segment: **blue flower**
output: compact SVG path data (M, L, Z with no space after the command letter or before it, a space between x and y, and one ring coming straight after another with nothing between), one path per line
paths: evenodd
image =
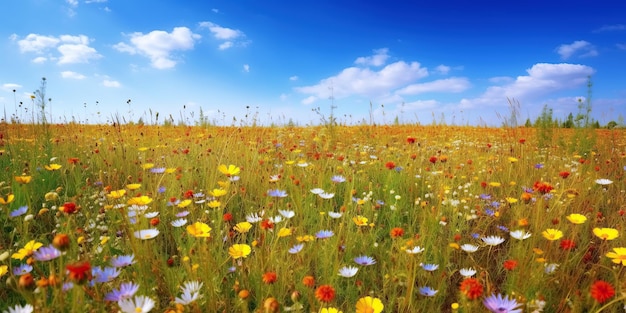
M344 177L340 175L336 175L331 177L331 181L335 183L342 183L346 181L345 177Z
M123 299L127 299L132 297L139 289L139 285L132 282L121 283L119 290L114 288L112 291L105 295L104 300L107 301L111 301L116 302Z
M116 256L111 259L111 265L117 268L131 265L135 263L134 258L134 254L130 254L132 255L122 255Z
M315 235L316 238L319 239L326 239L331 237L334 236L334 232L331 230L319 230Z
M480 198L483 200L489 200L491 199L491 195L487 194L480 194Z
M49 246L43 247L34 252L33 256L35 260L40 261L49 261L57 258L61 256L61 251L60 251L52 245L47 245Z
M419 288L419 293L424 296L431 297L435 295L438 291L439 290L435 290L428 286L424 286Z
M28 206L22 206L15 210L10 213L10 217L12 218L20 216L26 213L28 209Z
M535 164L534 168L535 167L537 169L541 169L545 166L543 164L539 163L540 164Z
M20 276L29 273L33 270L33 267L31 265L27 264L21 264L18 266L13 268L13 275L18 276Z
M304 245L305 244L296 244L287 251L291 254L296 254L300 252L303 249Z
M105 267L104 269L100 267L96 267L92 268L92 276L95 278L91 281L94 283L102 283L109 282L116 278L120 274L120 270L118 268L110 267Z
M438 269L439 265L437 264L421 264L421 266L424 270L429 271L434 271Z
M504 297L500 294L493 294L488 297L486 297L483 301L484 306L489 310L494 313L521 313L523 309L515 309L521 305L514 299L509 299L509 296Z
M354 258L354 262L355 262L360 265L365 266L376 264L376 260L372 257L364 255L362 255Z
M156 174L161 174L165 172L166 168L164 167L154 167L150 169L150 172Z
M282 198L287 197L288 194L283 190L275 189L273 190L268 190L267 195L271 197L278 197Z

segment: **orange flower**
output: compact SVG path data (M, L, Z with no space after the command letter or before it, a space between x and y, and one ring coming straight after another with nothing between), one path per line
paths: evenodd
M503 266L506 269L510 271L515 269L517 267L518 263L516 260L512 260L511 259L504 261Z
M460 290L469 300L473 300L478 298L482 296L483 291L483 287L479 281L477 279L473 278L467 278L462 281L462 282L460 286Z
M332 301L335 297L335 289L330 285L322 285L317 288L315 292L315 296L319 301L328 303Z
M304 277L303 277L302 281L303 285L307 287L312 288L315 286L315 278L312 276L308 275Z
M402 237L404 235L404 231L403 228L399 227L395 227L391 229L390 234L391 237L394 238Z
M274 272L267 272L262 275L262 281L266 284L273 284L277 279L277 274Z

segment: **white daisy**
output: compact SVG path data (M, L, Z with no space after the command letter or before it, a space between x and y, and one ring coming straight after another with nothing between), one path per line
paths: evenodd
M471 244L464 244L459 247L464 251L470 253L476 252L477 251L479 247Z
M324 193L324 190L320 188L315 188L310 190L311 193L319 195L319 194Z
M531 233L527 232L523 230L514 230L516 231L512 231L509 233L511 237L512 237L519 240L523 240L528 238L531 237Z
M613 183L613 181L609 179L603 178L595 180L595 183L601 185L609 185Z
M342 217L343 213L340 212L328 211L328 216L335 219L340 218Z
M181 227L187 224L187 219L181 218L174 220L169 223L174 227Z
M319 196L319 197L323 199L329 199L333 198L335 194L334 193L330 193L324 192L317 195Z
M154 238L159 234L159 230L154 228L150 228L152 229L148 229L136 231L134 233L135 238L142 239L140 240L145 240Z
M135 296L134 298L124 299L118 301L118 305L119 305L122 312L127 313L145 313L150 311L154 307L155 303L152 299L146 296Z
M291 210L278 210L279 214L280 214L284 217L288 219L289 219L295 216L295 212Z
M411 249L406 249L405 251L410 254L416 254L420 253L424 251L424 248L423 248L419 246L415 246Z
M472 268L463 268L459 270L459 274L463 276L464 277L471 277L475 275L476 274L476 270Z
M345 266L341 268L340 267L338 275L343 277L347 277L347 278L355 276L358 271L358 269L357 267L349 266Z
M496 246L504 242L505 240L504 238L497 236L495 236L491 235L493 236L482 237L481 240L486 244L492 246Z

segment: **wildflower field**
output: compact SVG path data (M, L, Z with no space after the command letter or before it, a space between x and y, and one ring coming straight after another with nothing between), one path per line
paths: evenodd
M623 312L626 302L626 215L626 133L622 130L596 130L552 129L549 133L535 128L494 128L408 125L386 126L233 127L140 125L14 124L0 126L0 280L0 311L15 312L503 312Z

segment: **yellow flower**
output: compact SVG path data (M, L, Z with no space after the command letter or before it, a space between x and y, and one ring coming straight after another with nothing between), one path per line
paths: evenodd
M251 248L249 245L245 244L235 244L230 247L229 246L228 252L230 256L234 259L242 258L246 258L251 252Z
M130 190L135 190L140 188L141 186L142 185L138 183L134 183L132 184L128 184L127 183L126 188Z
M107 197L114 199L118 199L124 196L126 192L126 190L122 189L118 190L114 190L110 192L107 195Z
M134 197L129 199L127 202L128 205L146 205L152 202L152 198L151 198L147 196L141 196L137 197Z
M207 205L211 208L219 208L221 206L221 202L217 200L213 200L207 203Z
M188 206L192 203L192 200L190 199L186 199L177 204L177 207L180 208L184 208Z
M543 237L551 241L557 240L563 237L563 233L559 230L555 229L546 229L546 230L542 232Z
M606 253L606 256L612 259L612 262L616 264L622 264L622 266L626 266L626 248L622 247L618 247L620 248L613 248L614 252L610 252Z
M211 229L208 225L202 222L194 222L196 223L187 226L186 228L188 233L193 236L196 237L210 237L210 233Z
M574 213L567 216L566 217L571 223L576 224L583 224L587 219L584 215L576 213Z
M244 222L237 223L234 227L234 230L240 233L246 233L251 229L252 225L252 224L246 221Z
M224 189L217 189L217 188L210 191L209 190L209 194L214 197L219 197L227 194L227 191Z
M226 165L222 164L218 166L218 170L223 174L229 177L232 176L238 175L240 172L240 168L232 164L227 167Z
M280 229L277 235L279 237L283 237L290 236L292 233L291 229L284 227Z
M142 168L145 170L150 169L154 167L154 164L152 163L146 163L142 165Z
M594 235L595 235L601 239L606 240L612 240L618 237L619 235L618 230L611 228L594 228L593 231Z
M13 254L12 257L13 259L17 259L21 260L25 258L26 257L30 256L37 250L41 247L43 246L43 244L35 241L36 240L31 240L31 241L27 243L24 247L24 248L19 249L19 251Z
M384 307L381 300L377 298L373 298L369 296L367 296L359 299L356 304L356 313L379 313L383 311Z
M58 193L54 192L49 192L44 195L44 199L47 201L54 201L58 200L59 196Z
M311 235L305 235L301 236L297 236L296 239L299 242L310 242L315 240L315 237Z
M354 223L358 226L367 226L368 224L368 218L364 217L360 215L358 215L354 217L353 218Z
M508 157L508 161L512 163L518 162L518 159L514 157Z
M62 166L60 164L52 163L53 164L45 165L44 164L44 168L49 171L54 171L60 169Z
M8 267L7 265L4 265L0 266L0 277L6 274L7 272L8 274Z
M510 197L506 197L506 199L507 203L512 204L518 202L518 199Z
M32 176L24 175L20 175L22 176L15 176L15 181L21 184L27 184L31 182L32 178Z
M14 201L15 196L13 194L9 194L5 197L0 197L0 204L5 205L9 204Z
M501 183L497 182L491 182L490 181L489 186L494 187L500 187L501 185Z
M319 312L320 313L344 313L336 308L332 307L327 307L329 308L321 308Z

